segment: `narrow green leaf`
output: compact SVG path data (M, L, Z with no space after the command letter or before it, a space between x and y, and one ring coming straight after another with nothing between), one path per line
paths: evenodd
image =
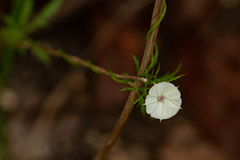
M142 98L143 100L143 94L141 95L137 98L133 104L134 105L140 101Z
M2 16L1 14L1 19L5 24L8 28L12 28L16 27L16 23L12 16L6 14L6 16L4 13Z
M150 120L151 122L155 119L154 118L150 116Z
M126 88L123 88L118 91L126 91L127 90L127 86Z
M154 81L156 81L157 77L158 74L160 69L160 65L159 64L157 71L156 71L154 76L152 77L154 77Z
M63 1L64 0L52 0L47 4L46 4L39 14L35 16L31 22L30 22L28 26L26 26L25 31L28 33L30 33L34 31L39 28L45 27L47 25L47 21L50 19L59 8L61 5Z
M160 77L155 80L156 83L162 82L167 80L168 74L167 72L164 76Z
M11 10L11 16L14 18L15 22L19 22L18 21L19 17L18 19L20 13L22 9L22 2L26 0L13 0L13 2Z
M145 106L144 105L140 105L141 111L143 115L147 114L145 112Z
M152 31L158 26L164 17L166 13L167 8L166 3L165 1L164 4L163 11L160 17L157 22L153 25L147 33L146 40L147 40Z
M29 20L32 13L33 7L33 0L24 0L24 2L21 13L19 16L19 20L18 21L20 22L18 22L20 26L24 26Z
M11 28L3 27L5 28L1 28L0 31L0 35L1 39L5 41L7 43L11 45L13 45L26 38L26 37L21 30L15 28Z
M112 71L110 69L109 71L110 77L115 81L119 83L123 83L125 84L130 80L121 80L115 77Z
M182 63L179 63L177 69L167 77L170 77L171 78L175 76L179 71L181 69Z
M139 102L142 114L145 115L145 105L143 105L144 101L144 99L141 99Z
M183 74L172 78L167 81L170 82L171 82L176 80L180 78L185 75L187 74Z
M176 80L185 75L185 74L178 76L175 77L175 76L179 71L182 65L180 62L176 70L172 73L171 74L167 73L163 76L156 79L155 82L157 83L165 81L170 82Z
M0 56L0 88L1 88L5 85L7 81L13 64L14 58L16 53L14 48L9 46L6 46L2 48Z
M154 67L156 63L157 63L158 59L159 52L157 43L155 41L155 50L154 63Z
M42 60L42 62L45 66L49 66L51 62L51 60L48 54L42 49L41 48L37 43L33 45L33 49L32 50L34 54L38 57L41 62Z
M127 73L122 73L127 76L131 76L131 75Z
M137 90L137 88L133 87L127 87L125 88L120 89L122 90L118 90L120 91L133 90Z
M102 73L95 69L92 63L88 60L89 61L87 61L90 67L90 69L94 72L98 74L102 74Z
M16 26L19 27L24 25L29 19L32 12L33 6L33 0L15 0L13 4L13 8L12 9L11 14L15 21Z
M154 54L152 54L151 59L150 66L149 64L148 70L150 71L154 66L154 62L155 58L154 60Z
M134 62L136 66L137 72L137 76L139 72L139 62L135 56L133 55L132 54L134 61Z
M148 70L145 66L145 70L140 76L140 77L144 77L148 74Z
M73 61L72 60L68 55L69 54L67 54L63 51L62 50L58 50L58 51L63 59L68 63L73 66L78 67L82 65L77 62Z

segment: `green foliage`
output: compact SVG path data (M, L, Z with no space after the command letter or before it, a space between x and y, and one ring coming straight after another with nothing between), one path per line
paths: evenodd
M111 78L115 81L119 83L124 83L125 84L133 80L125 79L121 80L116 77L110 69L109 71L108 71ZM131 90L130 88L129 90Z
M2 28L0 31L0 38L9 45L14 46L19 42L22 40L26 39L26 35L24 34L23 33L21 30L14 28Z
M9 72L15 56L16 51L19 51L24 54L25 50L16 48L21 48L22 42L27 40L28 41L32 41L28 35L37 29L46 26L48 21L54 14L60 6L64 0L52 0L47 3L39 13L35 16L32 15L33 12L34 0L14 0L13 3L10 14L8 15L1 15L1 20L5 23L5 27L0 28L0 41L4 42L0 49L1 54L0 61L0 79L7 79L7 72ZM38 43L34 42L31 50L47 67L50 63L50 58L40 46ZM5 80L1 80L0 82L3 81Z
M127 73L122 73L127 76L131 76L131 75Z
M3 48L2 51L5 54L0 54L0 91L5 84L6 84L8 76L10 72L13 61L13 59L15 55L15 49L13 47L7 46Z
M43 8L36 16L32 16L33 10L34 1L32 0L14 0L10 15L2 15L2 20L5 24L5 27L1 28L0 31L0 39L4 42L6 46L1 48L12 48L10 47L14 48L19 47L20 43L25 40L31 40L28 36L29 33L31 33L37 29L46 26L48 21L54 14L60 6L62 4L63 0L52 0L47 3ZM32 49L32 51L45 65L49 65L50 61L50 60L49 56L45 53L37 43L35 43ZM4 51L7 49L2 49L1 52L2 57L13 57L11 58L1 58L1 63L4 64L12 64L11 62L14 57L14 56L3 55L6 54L10 54ZM12 49L15 50L11 52L16 52L16 49ZM2 62L5 61L7 62ZM5 66L0 66L3 67Z
M90 61L87 61L89 65L91 70L95 73L99 74L103 74L102 73L95 69L93 65Z
M148 92L150 89L153 84L154 86L154 83L167 82L171 82L178 79L183 76L184 76L184 74L176 76L176 75L179 71L182 65L180 62L178 66L176 69L176 70L171 73L167 73L164 75L159 77L160 65L158 67L156 71L154 71L154 67L155 67L157 63L158 53L158 49L156 43L155 46L156 50L155 52L152 56L150 64L145 70L145 72L139 77L144 77L149 80L143 84L141 88L138 87L138 83L136 86L129 87L125 87L119 91L136 90L138 91L138 97L133 104L133 105L137 104L136 105L140 106L141 111L145 116L145 105L143 105ZM114 75L110 73L111 76L113 80L122 83L127 81L123 80L115 79ZM137 59L134 58L135 64L138 68L138 63L136 63Z
M34 17L30 23L29 21L29 23L24 30L27 33L31 33L36 30L36 29L45 27L46 26L48 21L54 14L59 8L61 5L63 1L64 0L52 0L47 4L46 4L44 8L39 12L39 14Z
M132 104L136 104L141 107L141 111L145 116L145 106L143 105L148 92L150 89L153 84L154 86L154 83L167 82L171 82L178 79L183 76L184 76L184 74L176 76L181 67L181 62L173 73L167 73L163 76L159 76L159 75L160 66L159 65L155 73L153 68L151 74L148 74L144 77L148 79L148 81L142 85L142 88L136 87L127 87L121 90L137 90L138 92L138 97L134 103ZM145 69L148 70L148 69L149 68Z
M64 51L60 50L59 51L59 52L62 58L71 65L76 67L80 66L80 64L74 61L72 61L72 60Z
M13 6L11 12L11 17L14 19L16 27L20 27L25 26L28 21L32 13L33 7L33 0L16 0L13 2Z
M145 99L141 98L138 103L140 104L140 108L143 115L145 115L145 105L143 105L144 101L144 100Z
M155 81L157 83L164 82L162 81L171 82L180 78L186 74L178 75L180 76L175 76L179 71L182 65L180 62L176 70L170 74L171 73L167 73L163 76L159 78L156 78Z
M38 57L41 62L42 60L42 62L45 66L49 66L51 62L51 60L49 56L45 51L46 50L43 50L39 44L35 42L34 44L33 42L32 48L32 52Z
M17 55L17 51L20 51L20 53L23 53L27 50L21 48L22 42L27 41L32 41L28 35L37 29L46 26L47 22L53 15L57 10L61 4L63 0L52 0L41 10L37 16L32 16L33 10L34 0L13 0L11 11L8 15L1 15L1 20L5 25L0 27L0 91L6 84L7 80L11 70L14 60L15 56ZM0 155L0 159L7 160L9 159L6 128L6 120L4 112L0 105L0 149L1 153ZM45 65L50 65L50 58L41 47L38 43L34 42L31 50Z
M144 77L148 75L151 69L152 71L153 68L156 64L158 60L158 47L156 43L155 44L155 54L152 54L150 63L147 69L146 67L144 73L140 75L140 77Z
M150 63L148 67L146 68L145 69L144 73L139 76L140 77L144 77L148 79L148 81L144 83L143 84L141 88L138 87L138 85L131 87L127 87L120 90L120 91L133 90L137 90L138 94L138 97L133 104L133 105L138 104L136 105L140 106L141 111L145 116L145 105L143 105L148 92L149 91L151 86L155 84L154 83L166 82L170 82L178 79L184 75L182 75L176 76L181 67L181 63L180 63L175 71L171 73L167 73L163 76L160 77L159 74L160 68L160 64L158 67L156 71L154 73L154 67L156 66L158 59L158 47L156 43L155 44L155 53L152 54ZM148 39L148 38L151 33L160 23L165 15L166 11L166 3L164 3L163 13L162 14L157 22L147 33L146 39ZM137 74L139 71L139 61L135 58L137 57L133 56L135 64L137 68Z
M134 60L135 66L136 64L137 74L139 73L139 62L135 56L133 55L132 55Z

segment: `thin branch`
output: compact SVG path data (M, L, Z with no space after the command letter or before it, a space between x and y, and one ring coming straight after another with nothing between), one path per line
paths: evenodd
M95 160L103 160L107 155L109 151L112 147L116 141L120 134L124 126L128 119L128 118L132 111L134 107L133 104L137 97L137 92L136 90L132 90L127 100L123 110L120 117L117 122L111 134L102 148L99 152L94 159ZM139 75L141 75L147 67L150 61L152 52L153 52L154 46L156 39L159 27L157 27L150 35L147 40L147 42L145 48L142 62L140 68ZM156 23L160 16L162 12L163 8L164 0L156 0L155 3L151 22L151 26L152 26ZM138 83L139 87L141 87L142 83Z
M96 65L92 64L88 61L86 61L76 56L71 55L63 53L62 51L55 50L49 46L46 46L42 45L41 48L42 49L48 54L56 57L60 57L69 59L70 61L78 64L85 67L97 72L101 74L106 74L104 75L110 76L110 72ZM113 73L114 76L119 79L128 79L138 81L145 82L149 81L147 79L142 77L130 76L119 74ZM25 41L20 44L20 47L31 50L34 46L33 46L34 44L28 41Z

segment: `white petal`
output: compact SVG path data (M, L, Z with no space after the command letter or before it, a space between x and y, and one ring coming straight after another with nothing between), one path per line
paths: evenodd
M165 89L166 85L168 85L168 82L163 82L156 84L156 85L160 92L160 94L163 94Z
M162 95L162 93L159 88L158 85L155 84L154 86L156 87L157 95L157 97L161 95Z
M164 100L164 104L168 104L169 106L170 107L175 108L179 108L180 109L181 108L179 104L181 104L181 99L168 100L166 97Z
M182 99L180 98L176 99L170 99L169 101L175 105L179 107L177 108L181 108L180 105L181 107Z
M174 90L176 88L172 83L166 82L161 82L163 83L158 83L158 87L159 86L163 85L164 87L162 91L164 91L161 93L165 94L169 92L170 91Z
M155 96L149 95L146 97L145 104L145 105L153 103L157 103L158 101L157 102L157 97Z
M160 93L159 94L156 87L156 83L154 86L153 85L149 91L149 95L156 96L157 97Z
M158 104L157 103L154 103L146 105L146 111L149 115L150 114L156 110L154 109L156 109Z
M157 103L155 109L151 114L151 117L158 119L161 119L162 117L162 111L163 113L162 108L162 103Z
M164 96L168 98L169 99L176 99L180 98L181 94L177 87L174 87L176 88L166 93L164 93Z
M166 119L170 118L176 114L179 110L181 108L177 108L169 107L169 105L167 104L162 105L165 106L163 108L164 110L162 119Z

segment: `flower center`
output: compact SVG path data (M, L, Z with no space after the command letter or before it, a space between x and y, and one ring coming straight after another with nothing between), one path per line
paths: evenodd
M162 101L164 97L163 96L159 96L157 97L158 101Z

